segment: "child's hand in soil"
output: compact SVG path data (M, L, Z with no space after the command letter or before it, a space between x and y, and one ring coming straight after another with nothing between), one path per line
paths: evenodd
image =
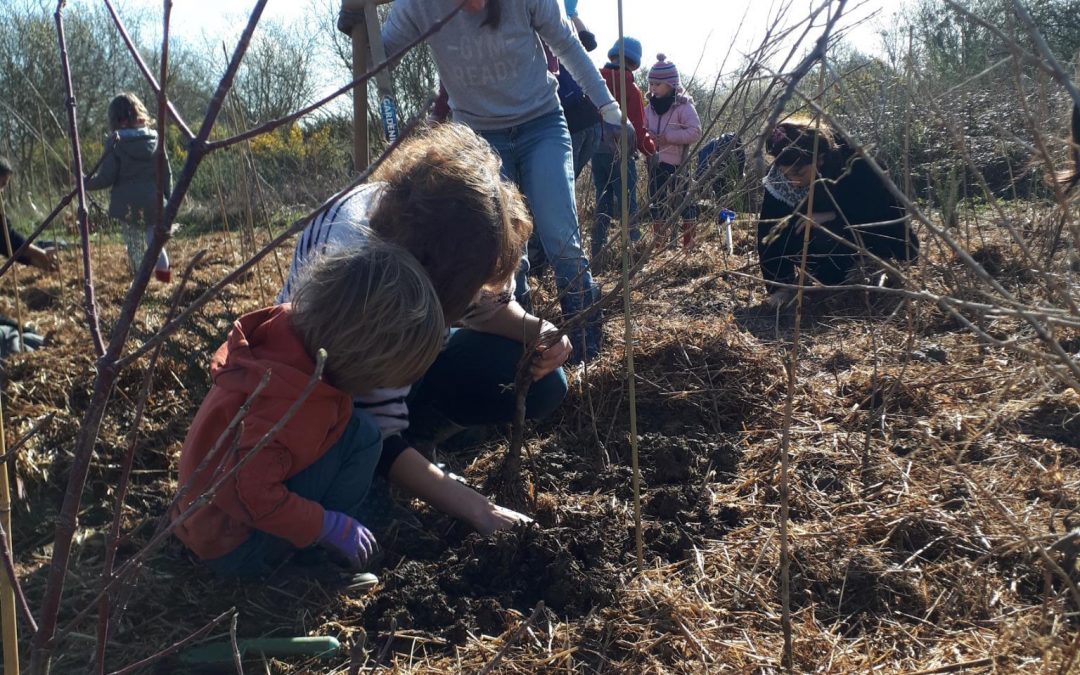
M530 517L510 509L489 502L489 508L483 513L477 522L473 523L475 529L482 534L489 535L496 531L511 528L519 524L529 524L535 522Z
M364 526L354 519L340 512L328 510L324 511L322 530L317 542L340 553L355 567L360 568L365 564L378 548L374 535Z

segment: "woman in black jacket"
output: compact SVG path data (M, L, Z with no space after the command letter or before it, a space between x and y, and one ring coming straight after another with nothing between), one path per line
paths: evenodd
M806 268L808 281L828 285L842 284L854 267L861 250L883 259L911 260L918 256L918 241L909 226L906 211L860 153L851 149L824 124L816 129L810 120L793 119L777 125L769 135L765 150L774 160L765 181L765 194L758 227L758 250L763 278L770 293L767 303L778 306L786 303L794 295L790 289L775 289L769 282L797 284L803 249L805 225L810 227ZM813 188L813 214L807 214L812 175L816 176ZM814 171L815 137L817 141L817 165Z

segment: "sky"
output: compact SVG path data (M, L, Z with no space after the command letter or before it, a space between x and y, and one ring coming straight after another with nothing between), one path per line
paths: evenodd
M725 0L623 0L624 33L637 38L643 42L643 65L649 66L661 51L684 73L708 78L720 71L734 69L741 55L756 45L777 9L775 0L732 2ZM216 41L236 39L255 0L173 0L173 35L195 39L204 35ZM848 19L841 24L849 26L848 41L861 51L873 53L880 50L879 30L891 22L904 0L849 0ZM618 36L616 0L579 0L578 14L597 36L599 48L590 55L601 66L607 50ZM338 0L269 0L264 16L287 25L301 25L312 18L333 16L330 7L338 7ZM812 0L790 0L789 16L803 16L809 13ZM125 6L142 6L160 13L161 0L121 0Z

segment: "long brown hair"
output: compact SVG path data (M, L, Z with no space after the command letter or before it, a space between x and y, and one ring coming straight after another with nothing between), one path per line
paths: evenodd
M402 246L417 258L430 275L448 324L459 320L482 288L500 288L515 272L533 225L524 201L517 187L500 176L501 162L488 143L463 124L447 123L407 140L387 159L374 176L374 180L386 182L370 222L372 228L382 239Z
M819 164L824 175L830 175L829 169L843 165L851 153L844 141L825 122L817 123L807 117L794 117L779 123L770 131L765 144L766 153L772 157L774 164L784 167L801 167L812 163L816 150Z

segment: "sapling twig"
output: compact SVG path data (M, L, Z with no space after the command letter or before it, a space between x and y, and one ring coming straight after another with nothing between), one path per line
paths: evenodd
M77 196L77 190L72 188L58 203L35 229L26 237L24 242L17 248L7 260L0 264L0 278L4 275L11 267L29 248L52 222ZM95 173L101 162L101 157L98 161L90 170L89 175Z
M167 527L156 533L144 547L124 563L111 577L104 581L102 589L90 604L98 603L102 596L118 582L126 578L132 573L181 525L192 515L206 505L216 496L217 492L267 446L298 412L317 385L321 382L326 359L326 351L321 349L316 354L314 370L307 383L294 402L266 433L228 470L220 473L213 483L175 517L171 519ZM73 619L70 625L75 625L88 613L86 609ZM219 441L226 436L227 430L219 437Z
M109 400L119 374L117 362L127 339L156 260L169 235L156 227L145 256L132 284L126 294L107 349L99 350L100 358L90 400L76 439L66 492L58 517L51 564L41 611L41 626L32 643L31 670L43 674L49 672L57 623L80 506L94 448ZM267 0L258 0L237 45L235 52L212 98L202 125L191 147L183 170L174 188L164 215L164 222L172 222L198 168L205 156L205 143L209 136L266 4ZM85 190L82 181L81 151L75 134L73 141L76 164L76 188L79 196L80 230L82 236L88 313L97 349L100 337L93 297L93 283L90 273L89 233L86 218ZM67 88L71 97L70 70L67 64L62 15L64 0L59 0L55 15ZM75 118L74 99L69 100L69 117L74 125Z
M7 533L0 522L0 563L2 563L7 580L14 592L17 607L31 634L35 633L39 629L35 621L18 578L12 551L11 543Z
M17 455L26 443L38 433L54 419L56 414L55 411L49 413L35 423L31 429L25 433L7 448L3 454L0 454L0 462L7 462Z
M151 656L109 674L110 675L131 675L175 654L187 646L203 638L212 630L231 616L236 616L236 608L230 608L190 635L159 652Z
M112 0L103 0L120 36L144 78L152 90L161 98L162 89L142 57L113 5ZM187 141L193 140L194 135L171 102L165 99L168 115L184 136ZM161 82L167 81L163 76Z
M343 86L316 102L289 115L267 122L245 132L207 144L208 150L225 148L261 135L290 124L319 109L341 96L364 84L373 77L392 65L409 51L442 29L458 12L463 5L459 4L443 18L433 23L430 28L396 53L387 57L386 61L376 64L351 82Z
M634 339L633 313L630 284L631 262L628 169L631 148L626 133L620 133L619 144L620 200L620 219L623 243L621 259L624 338L624 357L626 361L629 416L629 436L631 459L636 567L639 574L644 571L644 549L641 506L641 478L637 418L636 379L634 353ZM617 18L619 39L619 64L625 64L625 51L623 1L618 0ZM625 78L618 77L618 94L622 118L620 124L624 129L627 124L627 111Z
M78 205L77 220L82 246L83 263L84 307L91 336L96 355L101 358L105 352L105 345L98 316L98 309L96 304L90 245L86 190L84 180L82 152L79 133L75 94L72 79L64 30L63 11L67 0L58 0L54 16L57 32L65 92L73 159L72 169Z
M561 332L543 336L540 332L542 324L538 322L536 335L532 336L523 335L523 354L516 367L514 384L515 402L510 444L497 478L497 488L501 495L503 502L514 508L521 508L532 504L533 498L532 490L528 480L522 476L521 465L521 456L524 444L524 437L526 422L526 399L533 380L530 367L537 348L542 343L541 338L546 337L543 343L550 345L556 343L561 337Z
M139 431L152 388L157 362L165 343L161 343L154 351L148 362L135 407L135 415L127 436L126 448L116 489L113 520L106 543L105 558L101 575L103 579L111 576L120 539L123 512L135 454ZM105 651L107 647L110 616L109 609L110 598L106 593L99 604L99 610L96 655L97 673L104 673L105 665ZM175 313L194 269L201 261L206 251L201 251L192 258L173 293L166 319L171 318Z
M256 253L186 306L183 311L130 353L117 361L117 368L123 369L149 352L154 346L164 340L183 325L199 310L218 295L220 291L242 277L276 248L304 229L311 221L322 213L341 196L367 180L386 158L404 142L418 126L419 118L405 128L397 141L389 145L379 157L347 186L321 205L303 217L295 221L283 232Z

